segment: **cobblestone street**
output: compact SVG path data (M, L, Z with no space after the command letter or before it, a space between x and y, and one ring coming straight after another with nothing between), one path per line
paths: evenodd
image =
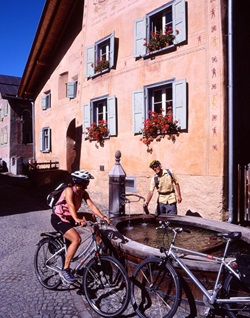
M50 224L50 215L51 211L42 207L47 207L36 199L35 193L24 183L14 178L16 183L9 185L9 181L14 179L0 175L0 196L1 200L0 215L0 238L1 242L0 255L0 272L1 276L0 285L0 318L17 318L21 317L40 318L58 318L62 317L67 318L100 318L89 306L83 296L77 294L78 290L73 288L69 290L61 288L60 290L54 291L48 290L42 287L35 276L33 262L36 245L40 239L40 233L44 231L49 231L53 230ZM135 317L130 307L122 317Z

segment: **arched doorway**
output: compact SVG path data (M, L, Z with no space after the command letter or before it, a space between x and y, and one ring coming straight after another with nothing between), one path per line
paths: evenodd
M72 172L79 169L80 167L80 157L81 149L82 131L82 127L76 127L76 122L74 118L70 123L67 130L66 137L66 149L67 167L67 171L71 173Z

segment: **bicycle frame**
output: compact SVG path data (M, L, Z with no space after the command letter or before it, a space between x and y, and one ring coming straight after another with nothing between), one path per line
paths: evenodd
M95 227L94 225L92 229L91 227L91 238L87 245L80 254L74 257L71 262L73 263L79 261L79 262L75 267L73 270L75 272L85 267L86 260L96 251L98 250L97 242L96 241ZM58 269L49 265L49 262L58 255L62 253L66 254L67 248L66 241L63 237L63 242L58 243L62 245L62 247L46 261L46 266L52 270L58 272L58 274L61 270L62 269Z
M176 233L175 234L173 240L168 251L165 252L167 257L173 259L184 271L192 280L194 283L202 292L207 298L210 304L212 305L215 303L219 304L230 303L244 303L250 301L250 297L232 297L228 299L221 299L217 298L217 295L222 286L220 283L220 279L223 269L226 268L229 272L240 280L239 274L233 269L231 265L231 261L227 263L225 259L227 254L229 244L230 246L231 239L227 239L226 245L223 256L219 257L211 255L182 248L175 246L173 243L175 239ZM180 258L185 255L179 256L176 253L178 252L198 256L208 259L220 264L218 273L212 293L205 289L203 285Z

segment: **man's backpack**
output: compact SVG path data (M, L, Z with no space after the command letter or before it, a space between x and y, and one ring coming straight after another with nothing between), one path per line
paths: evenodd
M59 199L61 194L64 190L66 187L70 186L69 184L65 183L61 183L59 186L50 193L48 195L46 200L49 207L53 209L55 206L60 204L65 203L65 200L61 201L62 202L57 203Z
M154 182L157 190L159 187L159 182L158 177L156 174L154 177ZM164 169L167 171L173 181L173 177L169 169Z

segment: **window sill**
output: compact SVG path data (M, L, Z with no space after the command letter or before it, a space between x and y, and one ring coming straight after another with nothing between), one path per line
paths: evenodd
M176 48L177 47L173 44L170 45L165 47L161 49L150 52L148 52L143 56L141 57L146 58L151 57L159 54L166 53L168 51L174 51Z
M109 72L110 70L110 68L108 68L100 72L96 72L95 74L90 77L93 78L94 78L98 76Z

